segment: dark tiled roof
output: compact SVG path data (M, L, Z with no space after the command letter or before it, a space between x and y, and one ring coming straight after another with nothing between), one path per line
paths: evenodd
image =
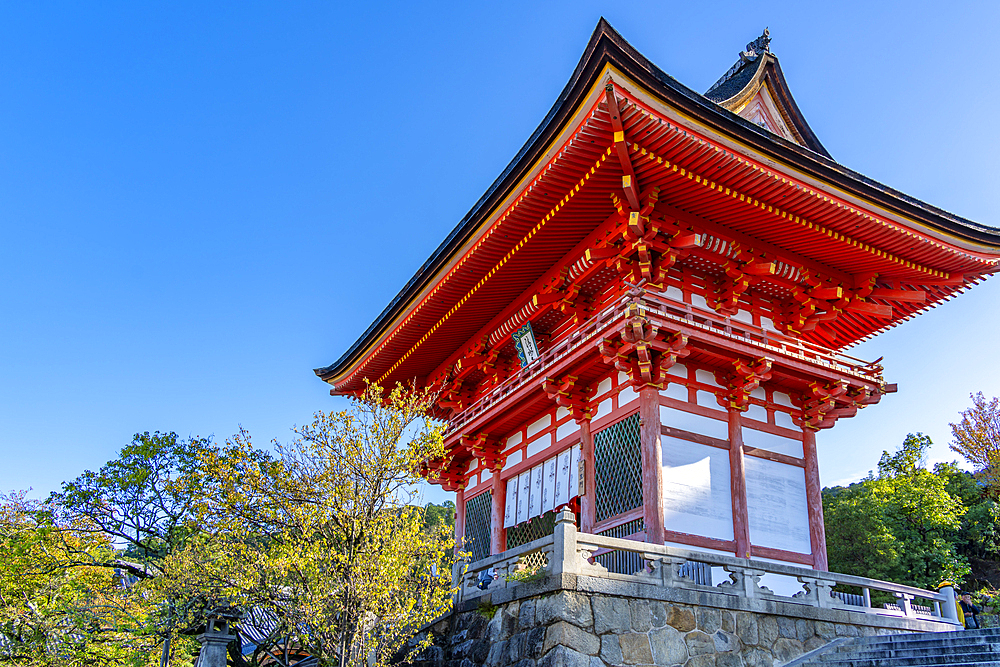
M746 63L739 71L721 84L711 89L703 95L713 102L720 103L733 97L745 88L753 79L765 63L765 57L758 57L754 61Z
M610 63L686 113L725 134L739 137L752 148L774 156L796 168L810 172L836 186L929 226L969 241L1000 247L1000 230L959 217L892 189L835 162L804 124L810 135L805 146L784 139L727 110L712 99L691 90L655 66L630 44L602 17L573 75L544 119L511 162L438 248L354 344L333 364L313 371L325 380L348 368L371 343L375 341L471 236L496 204L508 194L568 118L573 108L585 94L605 63ZM758 67L773 63L778 86L787 91L777 59L763 55L754 60ZM758 68L746 67L731 77L753 76ZM788 106L799 112L793 99ZM712 93L726 94L718 89Z

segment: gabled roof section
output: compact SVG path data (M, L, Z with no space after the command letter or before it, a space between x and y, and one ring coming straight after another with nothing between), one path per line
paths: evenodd
M805 147L827 158L831 157L809 126L791 94L784 77L778 60L770 51L770 33L767 28L760 37L746 45L746 50L740 52L738 61L705 93L705 97L726 109L783 138Z
M587 237L615 211L608 194L623 188L623 160L635 160L638 181L669 191L674 218L686 211L700 214L705 224L719 224L767 243L775 242L844 274L866 270L914 285L935 285L934 303L1000 266L1000 231L954 215L882 185L833 161L808 129L788 91L776 60L764 49L756 59L737 68L709 93L728 102L750 86L754 92L747 98L776 128L765 129L715 100L687 88L652 64L601 18L576 69L545 118L503 172L360 338L335 363L314 372L340 393L360 387L364 378L380 381L426 380L469 340L490 334L493 319L513 316L530 287L542 285L558 256L585 251ZM840 347L889 325L865 321L837 341ZM612 110L605 98L608 89L625 104ZM613 121L624 123L624 132L614 131ZM791 138L775 132L783 124Z

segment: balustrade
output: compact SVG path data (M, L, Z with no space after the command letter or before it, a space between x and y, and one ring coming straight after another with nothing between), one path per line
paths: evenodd
M519 390L532 383L536 383L561 360L586 345L596 346L601 337L609 333L627 317L629 307L637 305L643 314L662 328L683 327L736 341L759 349L763 355L777 355L820 366L869 381L881 382L881 366L799 339L674 300L661 294L646 293L638 297L624 297L595 315L564 337L554 341L535 361L514 373L449 420L449 434L458 431L475 418L489 411Z
M459 600L469 600L493 591L519 585L526 579L565 574L600 577L655 586L719 593L726 595L877 615L930 619L958 626L954 589L948 587L933 591L882 581L782 564L584 533L578 533L573 512L564 507L557 517L554 534L505 552L456 569ZM641 568L631 573L612 572L596 561L597 554L611 552L634 554L638 559L623 559L624 562L641 562ZM768 574L792 578L801 584L802 590L792 596L778 595L761 584L761 578ZM719 568L729 575L727 580L713 587L697 574L706 568ZM899 602L876 607L871 602L872 592L888 593ZM833 591L838 585L861 589L862 595L849 595ZM932 607L913 604L917 599L929 601ZM482 587L484 573L490 576L488 586Z

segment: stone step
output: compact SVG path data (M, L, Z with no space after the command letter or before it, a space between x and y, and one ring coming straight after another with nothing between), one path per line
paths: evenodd
M938 633L913 633L853 639L827 652L807 660L802 664L826 667L961 667L974 665L995 666L1000 667L1000 629L991 628L979 630Z
M1000 628L986 628L975 630L960 630L944 632L930 633L909 633L862 638L861 641L869 643L921 641L931 638L972 637L988 638L993 637L1000 637Z
M981 651L1000 650L1000 637L989 640L982 638L948 638L946 639L932 639L907 642L887 643L854 643L844 645L838 648L838 653L852 652L917 651L940 650L960 651L968 647L980 647Z
M974 666L987 667L1000 667L1000 660L993 660L989 658L1000 657L992 654L984 654L986 657L962 656L956 656L958 660L947 662L942 661L943 656L929 656L922 658L859 660L847 660L840 662L827 663L812 662L806 664L815 665L821 664L829 666L836 665L843 667L970 667Z

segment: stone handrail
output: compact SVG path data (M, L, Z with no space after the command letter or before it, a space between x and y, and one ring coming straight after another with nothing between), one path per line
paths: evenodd
M776 563L577 532L574 515L567 507L558 513L553 534L505 552L456 569L455 575L461 579L459 600L471 599L501 588L516 586L526 578L567 574L607 578L665 587L685 589L832 609L889 616L918 617L958 625L955 594L951 586L932 591L894 583ZM638 554L645 564L644 568L632 574L612 573L593 559L595 554L610 551ZM722 568L730 579L715 586L700 584L681 574L682 567L690 562ZM804 590L791 597L779 595L758 584L765 573L793 578L802 584ZM863 606L851 605L834 596L832 589L838 585L858 587L863 591ZM878 608L871 605L871 591L889 593L897 599L896 608ZM930 615L911 604L914 599L929 600L933 606ZM494 577L485 589L480 586L486 572Z

